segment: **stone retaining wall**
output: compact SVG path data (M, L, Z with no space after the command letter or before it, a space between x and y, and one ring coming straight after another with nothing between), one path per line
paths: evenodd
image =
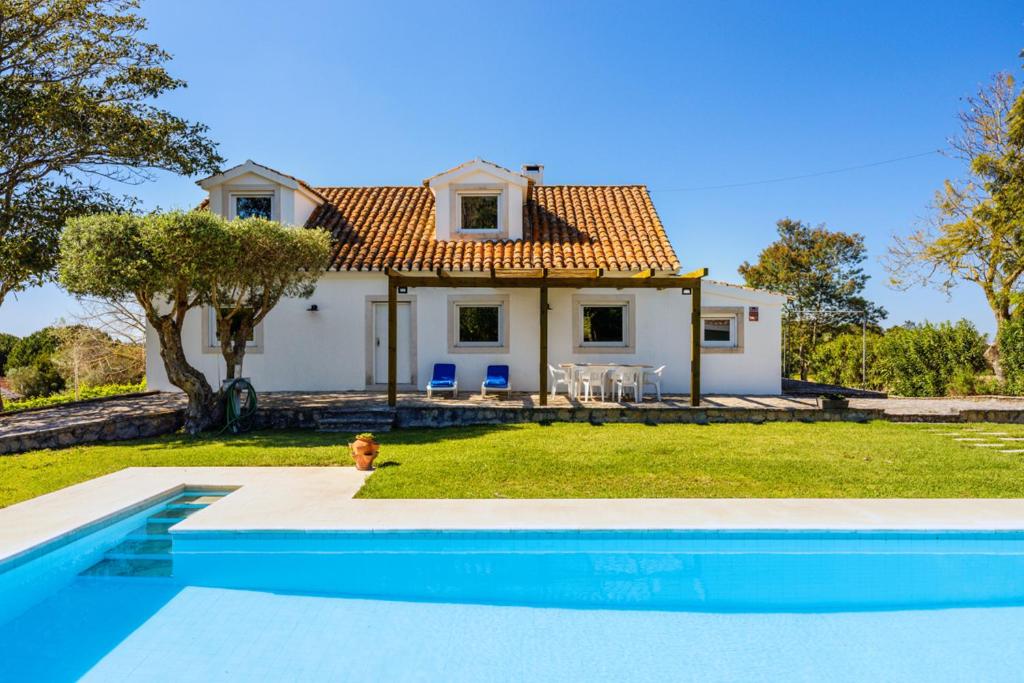
M537 408L442 406L428 406L399 407L395 409L395 427L406 428L429 427L447 427L546 422L607 423L639 423L644 424L677 423L703 424L722 423L805 422L840 421L861 422L887 418L882 409L843 409L845 410L699 408L677 409L653 408ZM259 429L301 429L316 428L320 418L331 414L331 410L296 407L287 409L278 407L271 410L259 409L252 426Z
M167 410L150 414L126 416L120 415L100 420L62 425L21 433L16 433L0 437L0 455L13 454L31 450L59 448L100 441L115 441L156 436L175 432L182 427L184 420L184 410Z

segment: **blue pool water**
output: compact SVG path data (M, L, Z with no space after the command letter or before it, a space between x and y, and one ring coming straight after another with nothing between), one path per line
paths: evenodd
M191 534L173 532L173 523L217 498L206 492L184 492L0 568L0 680L279 681L336 680L551 681L600 680L1022 680L1024 664L1024 533L894 532L464 532Z

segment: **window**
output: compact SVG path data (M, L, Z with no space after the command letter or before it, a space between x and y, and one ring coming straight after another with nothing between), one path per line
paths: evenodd
M499 231L499 203L500 195L495 193L479 194L460 193L459 197L460 223L459 227L461 230L474 231L482 230Z
M582 310L582 341L584 345L606 345L610 344L621 345L626 342L626 331L625 327L627 311L625 305L605 306L591 306L583 305Z
M455 353L494 352L504 353L508 351L508 297L504 295L484 296L449 296L449 352Z
M217 327L217 318L215 311L212 307L208 307L203 322L204 337L207 341L206 350L213 352L220 352L220 336ZM246 345L248 350L258 350L262 348L262 323L259 323L250 333Z
M736 321L734 317L726 318L705 318L702 320L703 324L703 344L709 346L731 346L735 345L735 325Z
M501 343L500 326L501 306L486 306L458 305L459 345L478 344L497 345Z
M635 337L633 315L635 300L634 296L577 295L573 297L574 353L632 353L635 349Z
M233 197L234 205L234 216L237 218L248 218L252 217L263 218L270 220L272 216L272 197L269 195L236 195Z
M736 307L703 307L701 313L700 341L705 353L742 353L744 342L744 306Z

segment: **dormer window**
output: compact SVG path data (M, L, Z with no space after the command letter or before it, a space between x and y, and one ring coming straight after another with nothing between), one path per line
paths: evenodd
M457 215L459 219L458 229L463 232L497 233L503 230L502 211L502 193L498 191L458 191L457 196Z
M272 206L273 198L272 194L231 194L232 206L232 218L262 218L270 220L272 217Z

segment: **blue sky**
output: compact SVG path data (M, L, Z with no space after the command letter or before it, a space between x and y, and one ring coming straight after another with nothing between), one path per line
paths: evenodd
M892 291L879 262L893 233L907 232L928 212L927 204L944 179L962 174L959 162L937 155L801 180L718 189L693 189L828 171L941 149L956 129L955 114L966 96L1000 70L1020 71L1019 51L1024 45L1024 4L1017 2L766 2L642 3L604 2L437 3L151 0L142 9L150 21L149 37L173 54L170 71L190 84L162 100L171 111L208 124L230 166L250 158L319 185L410 184L477 155L514 169L524 162L544 162L547 183L646 183L686 270L707 265L713 278L739 281L735 268L775 238L774 221L786 216L866 235L872 279L867 294L890 310L890 321L969 318L987 332L995 326L976 288L965 283L951 297L926 289ZM52 285L24 293L0 307L0 330L23 334L74 312L76 303ZM149 207L189 207L203 197L192 179L166 176L131 190Z

